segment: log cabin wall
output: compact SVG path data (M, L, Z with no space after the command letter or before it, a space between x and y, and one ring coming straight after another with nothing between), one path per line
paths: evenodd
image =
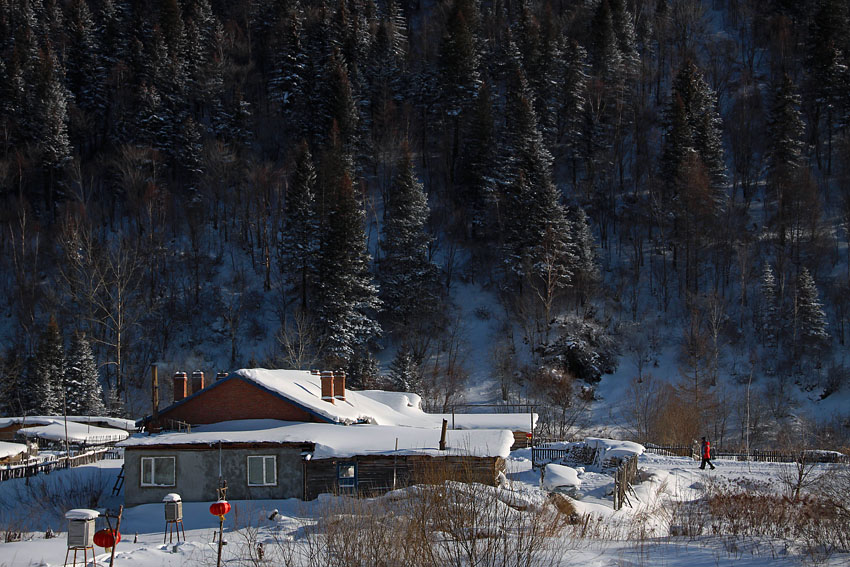
M339 485L339 466L356 465L356 493L363 496L371 496L385 493L393 489L421 483L438 483L447 480L466 482L475 482L491 486L495 485L498 473L505 470L504 458L496 457L469 457L391 456L382 455L378 456L356 456L348 458L320 459L307 462L305 469L305 500L311 500L323 493L335 493L355 492Z

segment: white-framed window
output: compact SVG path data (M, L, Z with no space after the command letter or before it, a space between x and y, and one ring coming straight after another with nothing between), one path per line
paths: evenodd
M356 462L339 462L337 465L337 470L338 486L341 492L355 490L357 486L357 471Z
M172 456L170 457L141 457L141 486L175 486L176 482L176 458Z
M247 456L247 477L249 486L273 486L277 484L276 456Z

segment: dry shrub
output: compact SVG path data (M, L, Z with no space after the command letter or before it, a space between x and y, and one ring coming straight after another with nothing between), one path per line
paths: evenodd
M333 497L321 507L315 522L301 524L291 536L279 535L273 544L264 546L265 558L285 566L296 565L310 567L377 567L403 565L411 567L475 566L488 567L541 567L553 564L561 553L564 540L560 537L570 518L547 503L531 505L508 489L476 483L463 483L449 480L435 481L446 475L446 471L432 470L426 474L432 482L395 491L379 498Z
M717 487L710 488L706 496L695 501L675 505L670 519L670 535L677 536L723 535L735 538L766 537L801 543L806 552L816 559L822 559L835 552L845 552L850 550L850 517L848 505L842 502L846 493L841 494L842 499L835 499L825 490L817 496L809 495L795 499L756 489L731 489L727 486L722 490Z

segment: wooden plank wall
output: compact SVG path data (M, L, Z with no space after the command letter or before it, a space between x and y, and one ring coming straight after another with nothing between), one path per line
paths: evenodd
M441 482L448 479L466 482L476 482L488 485L494 485L499 472L504 471L504 460L498 457L467 457L383 456L359 456L346 459L325 459L309 461L306 466L305 499L312 500L322 493L340 493L337 481L337 463L357 462L358 494L365 496L382 494L394 488L393 478L395 475L395 488L402 488L412 484Z

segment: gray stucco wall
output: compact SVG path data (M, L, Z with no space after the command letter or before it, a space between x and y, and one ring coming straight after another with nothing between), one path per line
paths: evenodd
M219 451L217 447L211 447L200 450L139 449L128 446L125 450L125 465L124 502L127 507L148 503L159 503L167 493L179 493L185 502L215 501L219 472ZM286 447L255 449L222 449L221 454L222 475L228 484L227 500L303 498L303 468L300 448ZM141 457L164 457L175 456L176 472L176 485L171 487L141 487ZM273 455L277 457L277 486L248 486L247 473L247 459L249 455Z

